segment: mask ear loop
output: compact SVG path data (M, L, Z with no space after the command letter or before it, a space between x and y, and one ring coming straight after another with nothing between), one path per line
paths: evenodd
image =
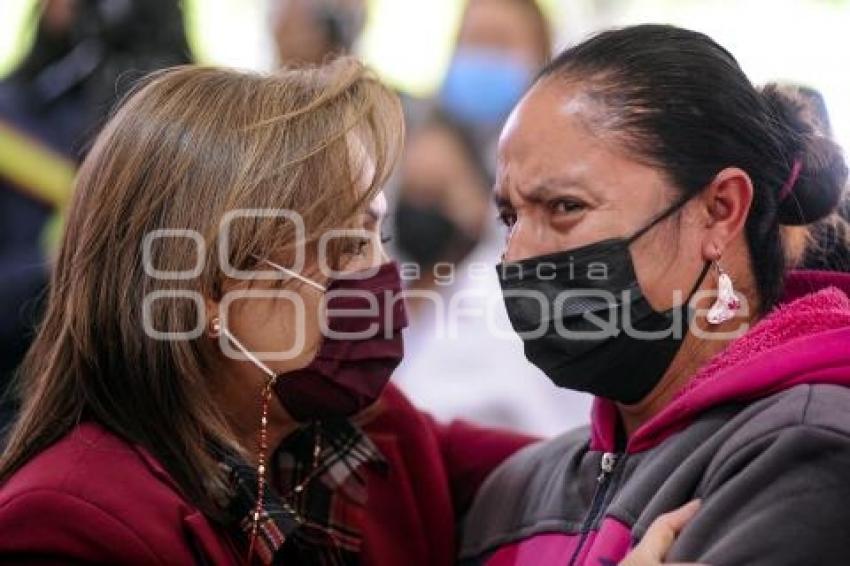
M256 503L251 517L252 524L247 561L248 565L253 563L256 542L259 532L260 522L264 515L263 497L266 483L266 465L268 446L268 436L267 431L269 406L273 387L277 379L277 375L270 368L251 352L223 325L218 326L223 336L232 342L245 356L268 376L261 397L261 417L258 444L257 469L257 490Z
M263 259L261 261L288 275L297 279L308 285L309 285L321 292L326 292L327 288L324 286L303 275L280 265L268 259Z
M675 204L655 218L645 226L640 229L627 239L627 244L631 244L661 222L668 218L678 211L691 200L692 196L688 195L686 197L681 199Z
M252 516L252 526L247 559L247 563L252 563L255 551L255 545L259 532L260 522L264 514L263 498L266 482L266 456L268 448L267 439L268 411L273 387L277 379L277 374L242 344L224 325L220 325L220 332L238 348L251 362L265 373L268 377L262 393L261 423L259 435L257 465L257 491L256 504ZM286 274L299 280L323 293L327 291L326 287L296 272L264 258L263 262ZM261 259L255 256L255 259Z
M709 261L705 261L703 268L696 282L692 288L687 298L679 308L685 307L688 321L688 327L690 327L691 322L691 318L690 314L691 310L690 305L691 301L702 285L713 263Z
M687 195L675 204L659 215L654 219L627 239L627 244L630 245L658 224L671 216L678 211L692 199L692 195ZM695 284L691 290L686 301L679 306L688 306L696 293L702 285L712 265L711 261L706 261L702 270Z
M238 350L256 366L268 375L269 379L276 379L276 374L269 367L245 347L226 327L222 326L221 329L221 333L231 342L236 346Z
M703 283L712 265L712 261L705 261L704 266L696 283L691 290L687 300L684 304L688 305Z

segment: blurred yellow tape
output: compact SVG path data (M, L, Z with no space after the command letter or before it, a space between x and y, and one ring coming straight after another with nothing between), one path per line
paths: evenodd
M72 161L7 123L0 121L0 177L6 178L16 187L35 199L59 209L63 209L70 199L76 168Z

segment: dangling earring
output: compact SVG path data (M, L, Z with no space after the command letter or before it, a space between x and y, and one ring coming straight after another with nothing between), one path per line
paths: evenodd
M720 266L719 261L715 260L714 265L718 275L718 295L716 301L710 309L707 315L707 320L710 325L719 325L735 317L735 313L740 309L741 303L735 292L731 278Z
M219 316L211 317L208 333L211 338L218 338L223 334L250 359L268 375L261 394L261 414L257 448L258 452L256 473L257 477L257 496L254 509L251 514L252 526L250 536L247 560L248 565L253 563L261 523L266 517L263 500L264 491L267 483L268 453L268 420L269 406L277 376L274 372L253 355L231 334L225 328L223 331Z
M258 443L257 488L257 497L252 516L252 525L248 553L248 563L252 564L255 551L255 544L259 534L260 525L265 513L263 501L264 492L267 481L266 477L267 467L267 453L268 449L267 438L268 412L270 399L276 378L269 378L262 392L261 403L261 416Z

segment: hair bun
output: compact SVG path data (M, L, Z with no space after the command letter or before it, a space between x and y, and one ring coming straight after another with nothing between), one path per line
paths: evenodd
M833 212L841 201L847 185L848 170L841 147L831 139L829 121L822 98L817 91L803 87L768 84L761 90L771 112L787 129L783 147L787 148L787 167L785 171L785 181L779 183L775 190L780 191L782 186L791 179L795 161L799 160L801 165L795 182L778 206L778 218L780 223L786 225L804 225L813 223L826 217Z

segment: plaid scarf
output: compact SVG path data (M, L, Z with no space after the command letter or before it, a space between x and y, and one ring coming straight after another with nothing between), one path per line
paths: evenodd
M323 566L358 564L362 536L356 526L345 522L340 513L340 493L350 502L362 506L366 503L366 483L362 473L363 466L370 465L383 474L388 470L386 461L376 446L359 428L344 419L313 423L301 428L286 439L271 459L271 469L263 496L263 511L260 517L257 539L254 544L254 553L262 564L296 564ZM220 461L231 481L232 495L227 511L238 525L238 534L247 550L252 532L257 490L257 469L231 454L223 454Z

